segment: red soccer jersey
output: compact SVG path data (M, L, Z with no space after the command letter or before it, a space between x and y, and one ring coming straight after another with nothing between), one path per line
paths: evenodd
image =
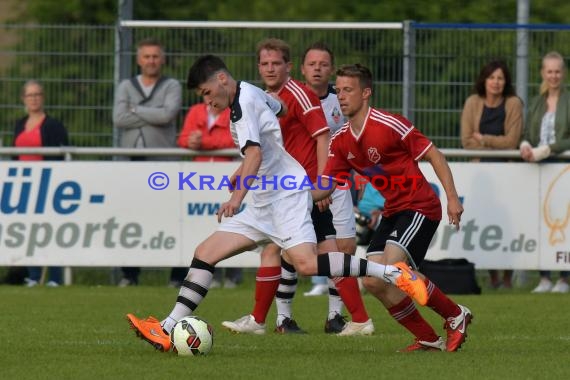
M285 116L279 118L284 144L286 151L298 161L306 171L310 179L314 182L316 179L318 167L315 137L322 133L328 133L329 129L320 101L317 95L300 82L290 78L278 94L287 107L287 112Z
M355 178L358 186L358 182L362 183L365 178L370 180L385 198L385 208L383 214L387 216L405 210L414 210L433 220L441 220L441 204L434 191L423 175L419 168L418 162L432 146L432 142L420 132L404 117L370 107L363 127L358 137L351 129L350 122L344 125L337 133L332 136L329 148L329 157L323 175L335 178L342 183L348 172L353 169L363 177Z

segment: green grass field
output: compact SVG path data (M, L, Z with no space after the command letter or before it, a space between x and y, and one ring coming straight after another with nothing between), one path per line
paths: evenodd
M263 336L232 335L221 327L222 320L238 318L250 311L253 300L253 279L233 290L213 289L195 313L213 324L215 334L213 351L207 356L187 358L155 351L149 344L136 338L125 319L125 313L132 312L140 316L155 315L160 318L169 313L178 291L164 286L143 286L127 288L78 285L59 288L0 286L0 317L3 339L0 375L1 379L373 379L547 379L566 378L569 372L568 357L570 350L570 295L530 295L527 289L512 291L487 292L479 296L453 296L457 301L470 307L475 316L467 341L459 353L422 353L402 354L395 351L413 342L411 335L392 320L376 300L369 295L365 295L365 302L377 329L373 337L341 337L325 335L322 330L327 308L327 298L296 296L294 308L296 320L310 334L302 336L281 336L270 333ZM422 308L422 312L441 332L442 320L430 310ZM268 318L268 327L273 327L275 316L274 306ZM310 285L305 278L300 285L300 292L307 290Z

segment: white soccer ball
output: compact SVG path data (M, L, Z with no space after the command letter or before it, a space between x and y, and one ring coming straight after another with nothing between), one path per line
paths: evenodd
M173 350L181 356L191 356L204 355L210 352L213 344L213 329L207 322L195 316L187 316L178 321L172 330L170 336L171 341L173 345Z

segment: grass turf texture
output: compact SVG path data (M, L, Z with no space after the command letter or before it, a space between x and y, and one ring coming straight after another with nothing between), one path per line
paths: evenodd
M77 285L59 288L0 286L1 311L0 320L3 327L2 379L184 379L354 379L380 378L403 379L512 379L567 378L570 347L570 295L543 294L537 295L528 294L528 290L502 291L475 296L452 296L455 300L469 306L476 316L469 329L469 338L459 353L396 353L397 349L412 343L411 335L390 318L387 313L373 297L366 295L365 302L376 327L376 333L371 337L340 337L323 334L323 326L327 308L327 297L303 297L301 293L311 286L306 280L302 282L294 304L295 319L310 334L302 336L282 336L273 334L275 312L273 306L267 321L268 332L265 336L233 335L220 326L222 321L238 318L250 311L253 301L253 283L249 280L237 289L213 289L195 313L211 323L215 331L213 351L207 356L187 358L155 351L148 343L136 338L125 319L125 313L130 312L143 317L152 314L160 318L170 311L178 290L161 286L144 286L125 288L106 286L93 287ZM421 307L422 312L441 334L442 320L430 310Z

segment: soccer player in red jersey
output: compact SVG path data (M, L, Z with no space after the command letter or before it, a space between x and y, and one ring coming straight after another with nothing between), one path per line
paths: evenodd
M342 113L350 120L331 138L328 160L323 177L332 178L338 183L342 183L344 174L352 169L372 182L386 199L382 220L374 234L367 252L368 260L385 264L404 260L415 270L422 261L442 217L440 201L419 168L418 162L423 158L431 164L445 191L449 221L458 228L463 209L456 191L451 171L445 158L432 142L416 129L412 123L404 117L370 107L369 102L372 92L372 74L368 68L357 64L342 66L336 73L336 90ZM383 284L370 277L364 279L365 288L382 302L392 316L415 336L416 342L402 351L431 350L457 351L465 340L467 327L472 320L472 313L467 307L456 304L428 279L421 275L428 290L427 305L444 318L447 337L446 343L421 316L411 299L395 287ZM316 199L331 191L316 190L314 194Z
M286 42L278 39L270 38L260 42L257 47L258 69L267 91L271 94L280 98L287 108L287 114L279 118L285 149L303 166L312 182L316 182L317 175L321 174L327 161L329 138L329 127L317 95L302 83L289 77L292 67L290 48ZM303 333L292 316L291 305L297 286L297 273L286 257L280 258L281 249L276 244L269 244L261 254L261 264L256 276L256 292L254 309L252 313L237 320L223 322L223 326L235 332L261 334L265 332L264 323L274 297L277 305L277 326L275 331L281 333ZM346 325L343 319L329 315L325 324L325 332L347 335L370 335L375 329L365 309L356 278L339 278L334 280L338 293L352 315L353 321ZM321 211L314 206L312 217L317 239L319 254L338 250L335 239L335 232L331 210ZM337 329L330 329L333 324ZM335 324L330 323L334 318Z

